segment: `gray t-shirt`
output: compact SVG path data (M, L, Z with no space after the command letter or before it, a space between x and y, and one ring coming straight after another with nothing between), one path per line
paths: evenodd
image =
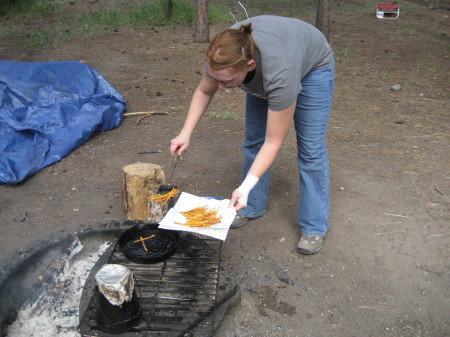
M301 81L310 71L325 68L331 65L333 61L333 53L325 37L317 28L299 19L265 15L251 18L234 24L231 28L238 29L240 25L252 22L253 31L252 35L257 48L256 59L257 63L256 72L251 81L242 84L240 88L253 95L262 98L267 99L271 110L278 111L284 110L293 104L301 90Z

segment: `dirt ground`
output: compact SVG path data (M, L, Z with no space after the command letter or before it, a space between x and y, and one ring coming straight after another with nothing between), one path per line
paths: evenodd
M380 20L375 17L375 1L332 1L332 20L330 41L336 56L336 91L328 138L331 167L331 226L323 250L315 256L300 256L295 249L300 234L296 219L299 195L294 136L290 132L274 166L267 214L240 229L230 231L223 247L223 257L242 290L242 301L226 316L216 337L253 336L289 337L298 336L432 336L450 336L450 267L449 263L450 211L449 13L445 6L434 6L432 1L400 1L401 13L398 20ZM0 41L0 58L21 61L82 60L102 74L125 97L128 112L155 110L169 113L145 118L125 117L119 128L96 135L61 161L44 169L19 185L0 185L0 258L6 257L34 240L73 226L124 219L121 192L121 168L136 161L160 164L168 174L170 166L169 142L181 128L194 89L202 74L205 45L192 43L194 27L156 27L140 32L116 31L98 37L75 40L37 50L17 50L9 39ZM184 192L228 198L240 181L242 160L244 94L237 89L221 91L215 98L193 137L191 147L175 170L174 181ZM218 119L227 112L237 113L238 119ZM211 25L211 36L225 26ZM391 90L395 84L401 84L401 91ZM159 153L139 154L160 149Z

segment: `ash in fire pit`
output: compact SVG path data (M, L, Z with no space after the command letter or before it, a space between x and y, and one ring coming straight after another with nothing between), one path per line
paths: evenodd
M41 281L41 286L33 290L30 295L28 301L23 304L14 323L7 328L7 336L15 337L34 336L75 337L80 335L76 332L79 323L78 310L79 302L85 281L91 270L99 258L107 249L112 244L108 242L103 243L99 248L97 253L84 256L80 252L84 249L79 238L75 238L59 257L55 259L43 274L38 276L38 281Z
M150 265L142 265L130 261L125 258L115 244L122 233L131 227L142 223L138 221L127 221L89 226L84 225L72 230L68 235L67 231L35 243L0 263L0 336L70 337L91 336L111 336L100 331L96 325L94 307L95 274L103 265L110 263L126 265L133 272L135 279L135 288L143 313L141 323L129 333L118 334L117 336L184 336L207 337L212 336L229 308L240 300L239 290L235 283L221 266L220 259L221 241L202 238L191 234L182 234L177 252L166 261Z

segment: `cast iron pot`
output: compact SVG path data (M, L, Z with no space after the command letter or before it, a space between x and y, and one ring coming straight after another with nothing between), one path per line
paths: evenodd
M167 259L174 254L178 246L180 239L179 232L177 231L161 229L158 228L159 224L157 223L148 223L146 224L139 224L127 230L120 236L118 244L121 251L127 259L134 262L143 264L156 263L163 261ZM152 238L141 240L150 237Z

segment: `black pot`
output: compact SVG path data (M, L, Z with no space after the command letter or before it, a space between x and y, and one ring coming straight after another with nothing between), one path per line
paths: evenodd
M159 223L149 223L147 224L139 224L127 230L120 236L118 244L121 251L127 259L134 262L143 264L156 263L163 261L170 257L177 249L180 239L178 231L158 229ZM135 242L141 238L145 238L154 235L151 239L145 240L146 251L141 241Z
M114 305L108 301L103 294L99 290L96 286L96 321L99 330L108 333L117 334L129 331L134 327L139 324L141 317L141 308L135 291L133 291L133 295L131 301L125 302L120 306Z

